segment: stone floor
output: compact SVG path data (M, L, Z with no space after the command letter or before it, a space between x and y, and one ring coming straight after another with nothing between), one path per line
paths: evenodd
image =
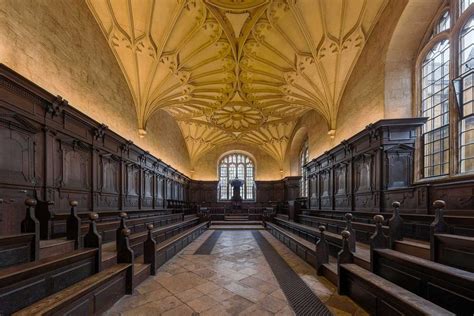
M195 250L208 238L212 231L207 231L166 264L157 271L157 275L149 278L136 288L133 295L123 297L105 315L190 315L194 316L215 315L221 316L228 315L295 315L250 231L224 231L210 255L194 255ZM316 276L315 270L267 232L261 231L263 235L292 268L328 307L334 315L368 315L347 297L338 295L335 287L325 278Z

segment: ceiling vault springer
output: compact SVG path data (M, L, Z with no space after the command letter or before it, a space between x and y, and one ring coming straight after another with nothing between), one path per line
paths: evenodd
M346 84L370 34L388 0L119 0L85 0L97 21L123 72L131 92L136 110L140 135L145 136L148 120L159 110L165 110L175 118L186 142L192 165L206 152L217 146L232 143L257 145L281 163L284 159L297 120L307 111L316 110L326 121L331 134L335 133L339 106Z

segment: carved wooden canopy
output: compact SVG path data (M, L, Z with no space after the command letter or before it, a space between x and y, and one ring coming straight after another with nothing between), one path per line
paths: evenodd
M130 88L136 108L140 133L145 135L148 119L159 109L167 111L177 120L185 139L192 162L215 146L234 142L257 145L282 162L284 158L291 134L299 117L313 108L324 117L330 130L335 130L339 104L346 84L371 31L388 0L86 0L120 65Z

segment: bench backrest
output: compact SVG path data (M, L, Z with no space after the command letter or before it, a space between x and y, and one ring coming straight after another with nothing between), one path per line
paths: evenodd
M434 234L433 242L431 246L433 249L433 261L472 272L474 272L474 238L447 234Z
M8 236L4 236L0 237L0 268L3 268L36 260L38 250L36 244L36 235L33 233L26 233L28 234L23 234Z
M65 288L98 272L99 249L81 249L73 252L65 256L59 256L51 257L13 267L0 270L0 315L8 315L37 301L43 298L58 292Z

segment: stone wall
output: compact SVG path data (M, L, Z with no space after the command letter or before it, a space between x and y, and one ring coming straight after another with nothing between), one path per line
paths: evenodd
M138 131L136 114L126 81L100 29L84 1L76 0L67 1L61 0L0 0L0 62L11 68L53 94L57 94L68 100L71 105L99 122L107 125L111 129L184 173L189 176L190 164L186 147L178 126L167 113L158 113L149 124L148 135L141 140L138 136Z
M285 162L284 175L299 175L298 158L302 143L298 131L302 130L307 136L309 148L309 156L310 160L317 157L362 130L369 124L385 118L404 117L409 117L412 106L411 90L401 94L400 89L412 89L413 55L415 44L420 42L421 26L417 24L417 33L412 36L405 36L404 40L413 42L410 44L405 42L405 47L411 47L409 60L397 75L392 71L390 76L397 76L397 81L392 78L387 81L386 76L386 59L389 48L396 49L392 40L392 35L400 23L406 23L406 19L399 21L407 5L407 0L390 1L370 36L349 80L342 98L338 114L336 134L334 138L329 138L327 122L317 113L312 111L302 117L296 127L294 135L291 141ZM440 1L434 1L435 5L422 18L430 20L429 15L434 15ZM396 52L391 51L390 57L392 62L395 58ZM428 1L417 0L428 5ZM389 68L393 70L395 66L391 64ZM401 110L400 102L405 106ZM426 27L426 20L421 23ZM386 106L386 102L390 102L390 106ZM417 18L411 15L411 19ZM397 90L399 94L394 96ZM386 87L388 81L390 86ZM405 34L409 31L405 29Z

